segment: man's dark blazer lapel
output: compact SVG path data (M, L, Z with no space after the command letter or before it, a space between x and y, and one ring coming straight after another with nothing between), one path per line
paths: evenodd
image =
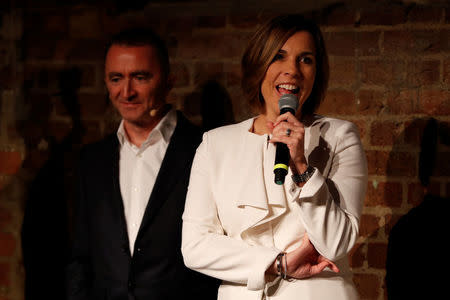
M161 206L171 193L178 180L183 180L182 176L190 176L190 169L196 149L201 139L201 133L199 129L194 126L179 112L177 112L177 124L167 149L153 189L148 203L143 218L137 238L138 240L142 232L152 221Z
M120 235L123 241L123 250L130 256L129 242L127 229L126 218L125 219L123 200L121 196L120 183L119 178L119 169L120 149L119 142L116 135L112 135L110 141L109 141L112 151L106 152L107 158L107 168L109 168L106 174L111 177L112 204L114 213L116 213L118 217L115 219L119 221L119 226L121 231Z

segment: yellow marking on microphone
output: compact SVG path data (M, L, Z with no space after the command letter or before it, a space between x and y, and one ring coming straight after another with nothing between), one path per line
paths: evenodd
M283 169L288 170L288 166L285 164L281 164L282 163L278 164L275 164L274 166L274 170L279 169Z

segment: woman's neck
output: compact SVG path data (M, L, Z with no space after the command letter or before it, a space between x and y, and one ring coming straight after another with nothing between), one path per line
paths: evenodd
M267 126L267 122L273 122L277 119L278 115L272 116L269 115L265 113L263 113L259 115L254 119L253 125L250 131L253 133L260 135L266 134L270 134L272 133L271 129ZM301 113L296 114L296 118L302 122L308 121L303 119ZM304 118L307 119L307 117Z
M271 130L267 127L267 122L273 120L269 120L266 115L262 114L260 114L254 119L253 124L251 131L256 134L260 135L267 134L271 134Z

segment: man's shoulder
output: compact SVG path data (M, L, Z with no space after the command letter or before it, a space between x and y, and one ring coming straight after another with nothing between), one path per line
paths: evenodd
M81 159L98 159L105 156L105 154L113 152L118 145L117 135L114 133L108 135L102 139L98 141L84 145L81 150Z
M174 132L174 136L180 139L180 138L198 145L201 141L201 138L203 133L202 129L198 126L194 124L189 120L179 111L177 111L177 124Z

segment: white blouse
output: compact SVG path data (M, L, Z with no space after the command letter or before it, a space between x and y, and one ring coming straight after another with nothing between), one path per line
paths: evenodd
M215 129L206 133L194 159L183 219L183 233L182 250L186 266L224 281L219 289L218 299L357 299L357 293L353 285L347 255L358 238L359 221L367 182L367 164L357 128L351 122L318 116L314 118L305 123L305 155L309 164L316 169L314 174L302 188L295 186L288 173L285 184L281 186L274 183L273 167L276 147L268 141L268 135L256 135L249 132L255 119L250 119L240 123ZM337 264L340 269L338 274L328 270L308 279L266 281L265 272L281 251L291 251L298 247L305 232L319 253Z

